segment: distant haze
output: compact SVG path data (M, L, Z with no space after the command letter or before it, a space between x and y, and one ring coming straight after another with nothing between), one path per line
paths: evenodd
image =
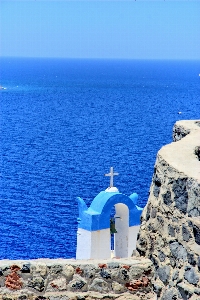
M1 56L38 57L94 58L150 59L200 59L200 1L80 1L17 1L1 0L0 4Z

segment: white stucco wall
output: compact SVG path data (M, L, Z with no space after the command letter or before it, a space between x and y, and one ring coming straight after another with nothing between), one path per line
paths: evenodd
M76 259L106 259L111 257L110 233L110 229L107 229L95 231L88 231L80 228L78 229L77 238L77 244Z

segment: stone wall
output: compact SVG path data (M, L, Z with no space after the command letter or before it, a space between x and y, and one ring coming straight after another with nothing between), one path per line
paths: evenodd
M151 261L147 259L135 258L127 259L114 259L98 261L93 260L43 259L23 261L16 261L4 260L0 261L0 299L3 300L66 300L71 299L75 300L109 299L129 300L155 299L155 295L152 291L152 280L153 274Z
M161 148L157 156L148 202L141 216L141 225L138 237L137 246L137 250L140 255L151 259L155 267L155 280L153 288L159 299L165 300L178 299L200 299L200 154L200 121L179 121L174 125L173 132L173 138L174 142Z

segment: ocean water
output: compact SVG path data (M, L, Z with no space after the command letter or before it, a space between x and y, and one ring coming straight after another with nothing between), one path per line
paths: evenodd
M88 205L97 194L109 186L109 178L104 176L112 166L120 175L113 179L119 191L127 195L137 191L139 198L139 205L143 207L146 204L157 152L162 146L172 141L172 126L179 119L200 119L200 61L154 61L120 60L85 60L13 58L0 58L0 85L7 88L0 91L1 111L1 148L0 229L0 258L23 259L44 257L55 258L70 258L75 257L78 209L75 197L81 196Z

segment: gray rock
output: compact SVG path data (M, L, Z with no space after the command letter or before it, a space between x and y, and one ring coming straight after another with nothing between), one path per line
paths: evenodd
M176 260L172 257L170 257L170 265L173 267L177 266L176 265Z
M109 272L104 269L103 268L100 272L101 277L105 279L111 279L111 275L110 272Z
M112 269L117 268L119 268L119 263L115 262L110 262L106 265L108 265L108 268Z
M155 218L157 213L157 209L153 207L151 211L151 218Z
M193 208L188 210L188 216L191 217L196 217L200 216L200 212L198 208L197 207L193 207Z
M159 267L157 271L159 277L162 282L166 284L168 282L170 273L170 267L168 266L162 266L164 267Z
M183 259L181 260L186 261L187 257L187 252L185 248L180 244L177 242L173 242L169 245L170 247L170 249L173 256L177 259Z
M186 266L186 272L185 270L184 278L191 284L195 285L197 284L199 280L199 276L195 273L195 271L193 267L188 266L187 268Z
M96 271L96 269L94 265L84 265L86 266L82 266L82 268L84 275L85 278L90 278L90 279L95 277Z
M153 193L156 198L159 196L161 184L161 180L157 175L156 173L153 178L154 187L153 189Z
M183 240L187 242L188 242L191 237L192 239L192 237L189 230L186 225L182 225L182 232Z
M174 288L169 288L171 289L167 289L163 294L161 298L161 300L178 300L178 294L176 289Z
M167 205L171 205L173 201L172 202L171 193L172 192L168 191L164 194L162 194L163 202Z
M195 288L194 293L198 295L200 295L200 288Z
M195 225L193 225L193 232L195 240L195 241L199 246L200 244L200 228Z
M186 187L187 178L178 178L178 179L174 181L172 188L172 189L174 193L174 197L175 205L179 210L181 212L185 214L187 211L188 199L188 195Z
M107 281L106 283L103 279L95 278L91 285L89 286L88 290L91 291L99 292L101 293L106 292L109 290L108 287Z
M175 124L173 128L173 141L176 142L180 140L190 133L190 130L188 130L183 127L179 125Z
M173 273L172 278L173 282L174 281L178 279L179 273L179 271L177 270Z
M87 289L87 281L85 279L78 275L75 275L72 281L70 281L68 285L68 289L72 291L79 291L77 290L86 291Z
M169 223L168 228L168 234L173 237L175 237L175 230Z
M166 255L161 251L159 251L158 257L161 262L165 261Z
M155 295L160 296L162 290L162 286L161 286L156 283L154 283L153 286L153 291L157 294Z
M197 263L198 269L200 272L200 257L199 255Z
M28 287L30 287L40 292L44 291L45 285L45 280L40 276L35 276L37 277L33 277L33 278L28 280Z
M26 264L23 264L23 268L22 266L21 271L23 273L30 273L30 263Z
M51 268L50 272L54 274L58 274L58 273L62 272L63 268L61 265L53 265Z
M187 253L188 263L193 266L197 265L196 264L196 261L194 257L194 254L190 253Z
M182 283L178 283L177 286L178 290L180 294L181 299L188 300L186 299L190 299L190 298L194 293L194 289L190 289L192 288L187 285L181 282Z

